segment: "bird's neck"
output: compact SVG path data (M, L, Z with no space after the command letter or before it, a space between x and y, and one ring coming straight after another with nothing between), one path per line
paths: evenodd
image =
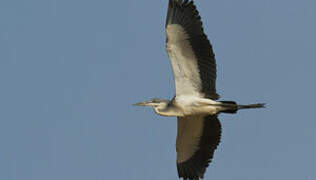
M159 114L157 115L166 116L170 116L168 117L173 116L183 116L183 114L178 111L175 111L169 108L165 107L166 108L155 107L154 109L155 113Z

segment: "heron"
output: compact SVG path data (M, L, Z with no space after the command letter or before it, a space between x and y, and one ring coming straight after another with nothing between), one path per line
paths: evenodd
M215 56L211 44L204 31L201 19L193 0L169 0L165 26L166 36L166 50L170 60L174 76L175 90L175 95L171 100L159 99L155 98L148 101L137 103L134 105L152 107L157 114L163 116L170 116L177 117L177 133L176 146L177 158L176 162L177 166L178 176L184 180L196 180L203 179L206 169L213 158L214 152L219 144L221 135L221 125L218 119L218 114L223 113L235 113L239 110L243 109L260 108L264 107L264 103L241 105L233 101L218 101L219 97L216 91L216 65Z

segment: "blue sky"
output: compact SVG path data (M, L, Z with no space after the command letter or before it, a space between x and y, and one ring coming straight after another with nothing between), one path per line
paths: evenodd
M7 180L84 180L125 179L134 180L145 179L156 180L177 178L175 158L176 119L156 116L151 109L132 107L133 103L155 97L172 98L174 94L173 76L165 48L164 24L168 0L153 1L139 0L120 1L44 0L1 0L0 6L0 179ZM206 179L249 179L264 180L268 179L307 180L315 180L316 124L315 118L316 38L316 1L310 0L196 0L204 25L205 30L214 47L218 70L217 89L223 100L234 100L241 103L267 102L267 108L263 110L244 110L235 115L220 115L223 128L222 141L206 174Z

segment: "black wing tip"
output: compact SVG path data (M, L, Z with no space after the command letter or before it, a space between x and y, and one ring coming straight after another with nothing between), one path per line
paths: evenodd
M169 8L174 8L179 9L187 7L193 8L191 9L194 10L194 12L197 12L196 7L193 0L169 0Z
M189 160L189 161L184 162L180 163L177 163L177 167L178 173L179 178L183 178L183 180L197 180L202 179L204 178L204 174L206 169L206 167L202 169L199 170L195 167L193 162Z
M175 3L181 5L185 5L191 3L193 3L193 0L169 0L169 2Z
M179 11L183 12L179 14L183 14L184 9L186 9L190 11L192 15L193 17L194 15L197 19L201 19L195 5L193 0L169 0L168 10L167 17L166 26L169 24L174 24L174 23L178 24L179 22L177 21L182 21L177 15ZM183 18L183 16L180 17Z

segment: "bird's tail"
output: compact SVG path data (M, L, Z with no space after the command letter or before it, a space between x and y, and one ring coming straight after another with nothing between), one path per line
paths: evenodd
M247 109L260 108L264 108L265 106L265 104L263 103L252 104L244 105L240 105L233 101L219 101L223 104L220 105L226 109L220 112L227 113L231 113L233 114L237 112L238 110L243 109Z
M237 108L240 109L245 109L260 108L265 108L265 104L263 103L256 103L258 104L254 104L242 105L238 105Z

